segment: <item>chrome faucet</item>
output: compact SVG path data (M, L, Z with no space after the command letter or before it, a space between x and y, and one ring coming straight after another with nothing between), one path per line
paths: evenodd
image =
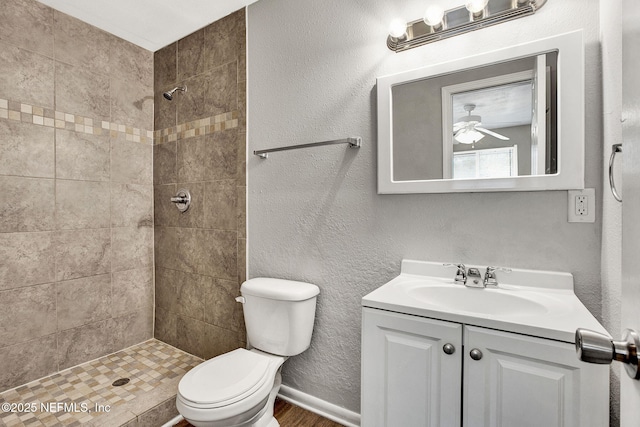
M461 263L459 264L450 263L446 263L442 266L449 267L456 267L457 269L456 274L454 280L457 283L461 283L466 285L467 277L467 273L465 265Z
M483 282L481 280L481 275L479 269L475 268L469 268L467 273L468 277L468 279L466 283L465 282L465 286L469 287L478 288L484 288L485 286Z
M484 287L490 286L497 287L498 283L497 278L495 273L496 271L511 272L512 270L508 268L498 267L494 267L488 266L486 270L483 282Z

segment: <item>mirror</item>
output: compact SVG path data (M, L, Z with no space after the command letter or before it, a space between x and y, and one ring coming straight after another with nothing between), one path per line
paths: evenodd
M378 193L410 193L576 189L583 188L584 172L584 81L582 33L576 32L459 60L385 77L378 78Z

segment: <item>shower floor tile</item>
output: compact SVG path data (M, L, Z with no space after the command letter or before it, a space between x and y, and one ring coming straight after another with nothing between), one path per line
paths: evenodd
M139 425L137 417L175 397L179 380L189 370L199 364L202 360L155 339L151 339L113 354L76 366L22 386L0 393L0 426L86 426L117 427L130 423L135 426ZM129 378L130 382L121 386L112 386L113 381L121 378Z

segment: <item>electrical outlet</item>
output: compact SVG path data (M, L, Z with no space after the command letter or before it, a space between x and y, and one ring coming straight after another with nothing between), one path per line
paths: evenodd
M588 215L588 197L584 195L579 195L575 197L575 215L578 216L584 216Z
M569 191L568 194L568 222L595 222L595 189L591 188L588 188L583 190Z

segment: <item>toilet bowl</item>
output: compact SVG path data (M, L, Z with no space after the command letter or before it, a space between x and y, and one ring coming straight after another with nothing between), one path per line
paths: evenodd
M281 384L281 367L288 357L301 353L309 347L315 314L315 303L319 290L316 285L279 279L258 278L246 281L241 288L242 297L236 299L244 304L243 308L248 340L256 346L251 349L237 349L206 361L186 373L179 383L176 404L178 411L188 422L196 427L279 427L278 421L273 417L274 402Z
M274 400L280 386L280 369L287 357L271 355L255 349L250 350L238 349L202 363L187 373L180 382L176 402L179 413L195 427L229 427L249 425L259 427L258 420L268 413L271 407L270 418L273 418L273 403L268 404L272 394ZM261 425L269 426L268 422Z

